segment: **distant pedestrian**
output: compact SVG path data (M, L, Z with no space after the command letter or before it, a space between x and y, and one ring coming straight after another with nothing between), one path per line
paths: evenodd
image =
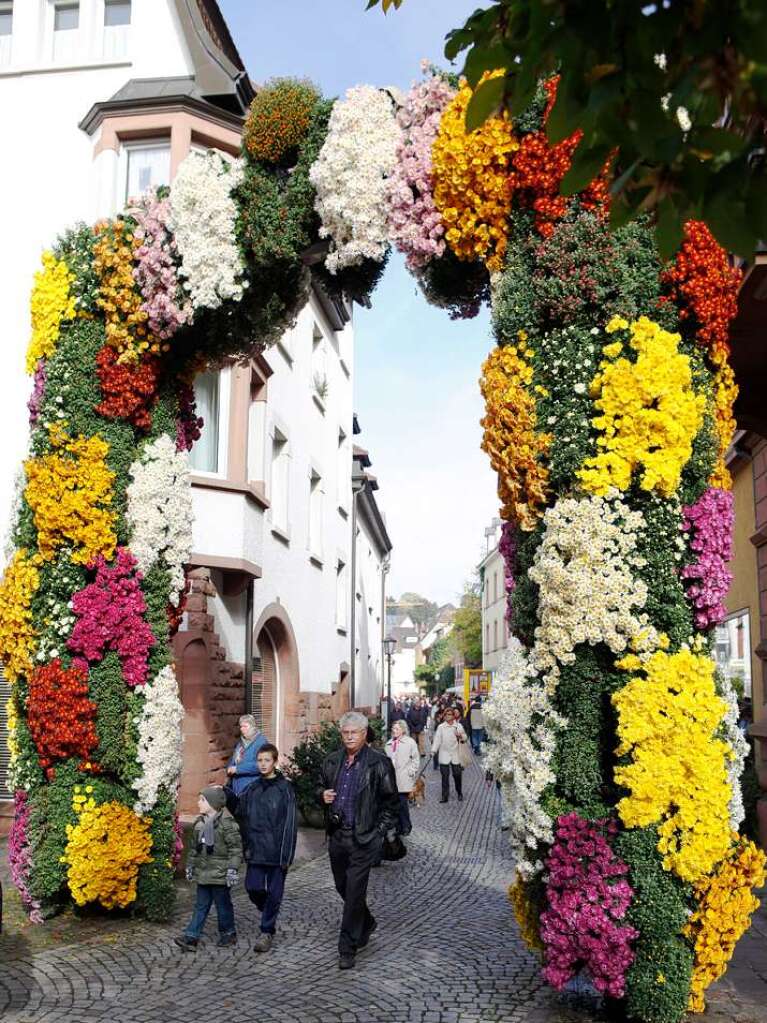
M418 698L409 709L406 720L410 734L417 744L419 754L425 753L425 731L429 716L429 710L424 699Z
M212 904L216 905L219 936L217 947L233 945L237 940L234 912L229 889L238 882L242 853L239 829L226 807L226 794L221 786L209 786L201 791L198 801L199 815L194 824L191 847L187 861L186 878L197 882L196 902L192 917L183 934L173 940L185 951L196 949Z
M377 924L368 907L366 899L370 868L380 860L385 836L395 837L398 814L398 796L395 772L389 758L369 746L366 741L368 720L364 714L352 711L342 715L339 725L344 748L329 755L322 765L317 800L326 810L326 827L329 837L329 856L336 888L344 903L338 943L340 969L354 968L356 952L366 946Z
M385 751L394 766L399 797L399 819L398 830L401 835L408 835L412 830L409 808L409 796L412 791L419 773L420 757L416 742L409 736L406 721L396 721L392 728L392 737L386 744Z
M254 950L259 953L267 952L271 947L283 896L287 872L294 859L297 839L296 799L292 783L277 770L279 751L274 745L267 743L260 748L257 755L257 763L260 775L237 796L230 788L227 793L227 804L240 828L244 856L246 864L245 888L250 899L261 912L260 937L254 942Z
M462 785L462 762L461 745L467 743L467 739L464 729L457 719L457 711L449 706L445 711L443 721L436 730L432 748L433 753L437 754L442 778L442 797L440 802L445 803L449 801L449 780L451 773L458 801L463 800Z
M401 701L397 700L394 704L389 721L390 727L395 721L402 720L406 720L406 711Z
M259 776L259 772L256 758L260 748L268 742L267 737L259 731L254 715L244 714L239 719L240 738L236 745L227 767L228 784L238 796L253 780Z
M474 753L478 755L480 754L482 742L485 742L485 734L484 717L481 698L477 696L471 706L469 717L471 732L471 742Z

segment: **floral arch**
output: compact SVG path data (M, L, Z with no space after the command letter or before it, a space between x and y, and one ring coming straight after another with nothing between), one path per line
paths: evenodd
M0 653L12 684L11 735L16 814L10 849L13 877L31 914L39 920L67 901L138 907L155 919L167 916L172 903L182 713L168 644L184 607L184 566L190 555L190 499L186 454L200 433L190 381L206 364L251 356L276 341L306 299L312 275L330 294L367 298L381 274L391 244L402 250L427 299L455 316L471 316L490 299L497 345L483 366L484 447L498 476L511 631L517 639L487 707L492 742L487 759L502 784L517 871L510 895L524 939L541 953L545 978L558 989L583 969L606 997L622 1000L631 1019L668 1023L704 1006L704 989L721 974L756 905L751 890L764 880L764 855L736 833L743 816L738 779L744 756L733 694L711 660L711 629L722 618L733 511L724 454L733 432L734 378L728 362L728 326L735 310L739 275L702 223L689 223L676 259L664 265L643 222L609 232L609 165L571 199L559 195L578 137L550 146L543 129L557 85L548 81L515 123L499 115L468 135L463 124L470 88L432 68L405 96L361 85L333 103L305 82L279 81L259 92L246 123L240 161L191 154L170 188L146 195L109 222L72 228L45 253L32 295L30 454L20 477L12 559L0 588Z

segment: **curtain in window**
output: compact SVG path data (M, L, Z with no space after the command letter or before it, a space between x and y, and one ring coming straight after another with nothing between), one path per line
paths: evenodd
M138 198L150 188L170 184L170 145L156 145L143 147L132 147L128 149L128 169L127 178L126 201L132 198Z
M219 401L220 375L218 371L209 371L195 377L194 388L198 415L204 419L204 426L201 437L195 444L190 454L190 466L197 471L218 472L219 428Z

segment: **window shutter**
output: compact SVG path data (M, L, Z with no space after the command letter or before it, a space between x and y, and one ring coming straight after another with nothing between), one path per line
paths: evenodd
M10 763L10 752L8 746L8 739L9 735L8 724L7 706L11 693L10 686L5 677L4 669L0 663L0 799L9 799L13 796L9 788L8 775Z

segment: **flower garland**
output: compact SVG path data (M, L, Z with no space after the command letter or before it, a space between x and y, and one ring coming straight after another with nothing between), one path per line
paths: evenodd
M731 790L729 806L730 828L736 833L746 816L741 785L741 779L750 751L750 743L739 726L740 712L737 693L731 681L726 676L718 676L720 694L727 707L722 730L725 741L729 744L730 752L727 767L728 782Z
M550 435L536 431L535 402L527 389L532 379L530 350L525 337L520 337L517 345L495 348L483 365L480 384L486 411L481 423L484 430L482 448L489 455L493 469L498 475L498 492L502 503L501 517L525 530L533 530L548 499L548 473L545 461L550 443Z
M386 226L386 179L394 170L401 133L395 117L392 100L387 93L369 86L359 86L348 90L344 100L336 102L329 120L327 137L309 174L310 180L316 190L315 209L321 220L320 237L331 239L331 249L324 264L332 274L344 268L360 265L364 259L383 261L389 245Z
M520 147L507 114L489 118L475 131L467 132L465 124L466 111L472 96L472 89L465 82L444 111L432 150L434 204L445 226L445 240L457 257L463 260L483 260L490 272L502 269L507 245L509 216L512 203L512 180L509 173L512 154ZM482 82L503 73L497 71L483 76Z
M139 815L153 809L161 788L175 796L183 764L182 755L182 725L184 710L178 695L178 686L174 670L171 666L167 666L143 688L144 702L138 728L138 760L142 768L142 775L132 783L138 795L133 809Z
M73 275L64 261L57 259L52 251L45 251L42 257L43 268L35 274L30 304L32 331L26 355L26 367L28 374L34 372L40 360L48 358L54 351L58 342L62 323L75 317L76 313L75 301L72 294Z
M178 413L176 421L176 447L178 451L191 451L194 444L201 437L204 424L204 419L196 415L196 400L193 386L188 383L182 382L178 387Z
M98 436L71 438L61 429L53 425L48 432L52 450L50 454L28 460L25 464L27 483L24 496L33 513L40 557L45 561L51 560L62 545L72 545L71 560L77 564L86 564L101 554L111 558L116 545L115 514L111 509L114 474L107 466L108 445Z
M544 977L556 990L562 990L582 964L587 969L597 991L615 998L624 996L627 972L634 959L632 943L640 934L635 928L623 922L634 893L627 879L629 867L615 855L610 844L617 831L616 822L603 820L590 822L573 813L558 817L554 843L546 862L547 875L546 892L548 907L540 916L540 933L544 948Z
M442 256L445 250L444 225L433 198L432 147L439 131L441 118L447 106L457 93L441 74L432 73L422 82L416 83L406 95L397 115L397 121L403 133L397 147L395 168L386 183L387 231L389 238L405 256L408 269L415 273L433 259Z
M40 583L39 567L41 560L38 555L31 555L23 548L16 551L0 582L0 655L7 680L12 683L21 675L26 676L31 670L37 636L31 605Z
M259 88L252 103L245 122L243 140L245 151L255 160L274 164L291 166L295 163L298 147L308 132L315 107L321 96L311 82L286 79L276 79Z
M514 576L517 546L516 533L511 523L503 522L501 530L501 535L498 545L498 550L504 562L504 589L506 596L506 604L505 619L507 623L511 625L512 615L512 597L516 585Z
M166 342L184 325L192 320L192 306L184 292L178 274L180 259L175 238L169 227L170 201L167 195L161 197L156 193L147 193L130 212L135 222L134 237L135 247L133 276L143 298L142 310L146 313L148 328L153 336Z
M130 687L143 686L147 679L149 651L156 642L146 618L147 605L140 587L141 574L136 572L136 559L126 548L118 548L115 564L110 567L101 556L89 568L96 572L95 581L73 595L72 608L77 620L67 644L68 649L77 657L76 663L99 662L109 650L116 652L121 659L124 682Z
M31 923L43 923L40 901L33 898L29 890L29 879L32 857L29 841L29 824L31 813L31 807L27 792L19 790L14 793L14 815L8 839L8 860L11 878L20 895L22 902L27 910Z
M750 841L741 839L713 876L705 878L696 885L697 906L685 928L685 934L694 943L695 959L688 1010L698 1013L705 1011L705 990L722 976L738 941L749 925L751 916L761 904L753 894L753 889L761 888L767 880L765 872L765 854Z
M184 566L189 561L192 551L191 541L193 516L191 483L186 452L178 452L172 439L167 435L161 435L158 439L145 446L138 460L131 465L129 472L132 481L127 490L126 520L130 531L129 545L139 570L145 575L161 557L170 574L171 602L175 604L185 584Z
M135 249L140 245L134 236L135 222L126 218L97 225L93 265L100 283L97 305L104 315L107 344L114 348L121 362L134 362L145 352L156 354L161 351L161 343L148 328L148 316L134 278Z
M30 428L35 426L39 417L44 399L46 380L46 365L45 361L41 359L37 364L34 371L32 392L28 400L27 405L29 413L29 422Z
M733 371L722 349L718 349L712 354L718 368L713 381L715 424L719 445L717 461L709 481L711 486L726 489L732 489L732 479L725 462L726 454L734 436L736 428L736 422L734 414L734 405L739 391Z
M581 499L563 497L544 513L544 534L528 573L529 578L539 586L538 618L540 623L535 630L535 644L530 656L531 663L548 685L553 685L559 674L559 665L573 664L577 645L605 643L613 653L622 653L630 644L633 650L651 651L657 647L661 639L642 611L647 598L647 587L635 574L645 561L637 552L637 534L644 526L643 516L618 499L614 490L605 495Z
M556 730L565 727L567 722L555 712L544 689L540 684L519 642L513 639L495 677L493 689L483 705L484 716L489 738L485 760L486 768L500 781L502 795L506 804L506 823L519 877L526 880L541 872L544 865L537 852L540 843L551 843L553 839L552 819L541 806L542 793L556 780L551 764L556 742Z
M596 442L603 451L586 461L578 476L583 486L592 493L604 495L612 485L623 491L629 489L634 471L641 470L639 484L646 491L656 490L668 498L678 488L682 469L692 455L692 443L702 424L707 399L694 391L690 358L679 352L680 335L667 332L645 316L630 324L620 317L614 317L606 327L607 334L628 330L628 337L616 339L602 349L605 357L591 386L591 394L601 414L593 419L593 427L601 433ZM636 361L626 357L626 344L630 353L636 353Z
M513 884L509 886L507 894L512 906L522 939L529 950L539 952L543 952L543 944L541 940L539 928L538 910L528 896L525 883L521 877L517 876Z
M631 756L631 763L615 767L615 781L630 792L616 804L621 819L628 828L658 824L659 848L665 869L674 871L683 880L696 882L712 871L727 853L730 843L729 803L731 796L726 767L731 754L728 744L715 737L727 712L727 704L716 694L713 660L687 648L673 654L658 650L643 664L632 654L620 661L618 666L634 673L632 679L611 698L618 713L618 757Z
M732 492L715 488L708 488L695 504L684 508L683 529L691 534L689 548L697 556L692 563L684 567L681 574L683 579L691 581L687 588L687 594L696 609L695 622L698 629L707 630L723 621L728 613L724 601L732 580L732 573L728 567L732 554L732 537L734 525L734 500Z
M226 300L238 301L242 298L244 266L235 238L237 207L232 194L242 181L243 171L240 161L228 162L214 151L203 155L193 153L181 164L175 177L170 197L170 214L165 224L174 234L176 247L181 256L182 263L179 273L194 310L205 308L216 309Z
M29 693L27 705L27 720L30 732L38 752L38 760L49 780L55 776L54 762L72 757L80 758L80 770L98 770L97 765L91 763L91 755L99 743L95 725L97 706L89 697L87 669L77 666L65 668L57 657L48 664L36 668L29 679Z
M152 862L148 819L137 816L133 811L115 801L97 805L94 799L81 794L80 786L76 786L73 804L78 816L77 824L66 826L67 842L63 858L67 866L67 877L70 891L76 904L81 906L91 902L98 902L107 909L124 908L135 901L139 866Z

